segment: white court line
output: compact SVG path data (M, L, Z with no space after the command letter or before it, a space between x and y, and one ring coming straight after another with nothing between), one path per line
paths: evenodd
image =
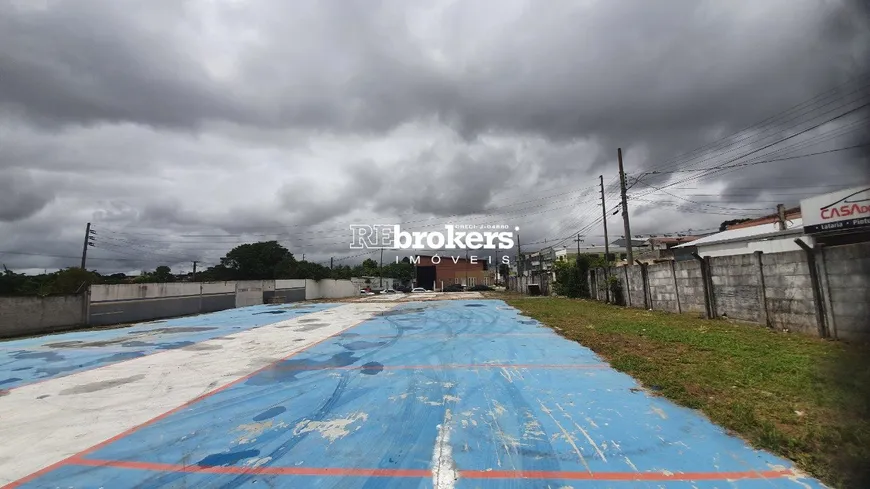
M174 349L17 388L0 399L0 486L34 473L148 421L160 415L332 336L340 333L394 306L389 304L347 304L249 330L232 333L230 340L208 340L196 344L221 346L221 349L193 351ZM296 331L288 326L309 324L313 318L329 325L309 331ZM96 390L100 383L110 385L113 380L117 385ZM77 387L81 393L63 392Z

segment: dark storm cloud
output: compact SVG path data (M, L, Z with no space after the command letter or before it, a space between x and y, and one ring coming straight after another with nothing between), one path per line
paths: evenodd
M45 207L54 197L52 189L40 185L26 172L0 172L0 222L12 222L25 219L33 215Z
M95 121L129 121L172 126L191 126L206 118L241 117L228 101L232 98L202 70L198 61L185 54L182 47L166 36L177 22L183 2L150 2L144 4L82 0L73 2L52 2L44 9L39 8L38 2L3 2L0 6L0 103L25 112L36 121L44 123L87 123Z
M86 220L148 236L135 242L146 250L131 259L215 257L224 243L204 245L178 235L278 231L295 246L326 256L343 251L343 219L417 220L415 216L498 213L523 226L523 240L530 243L589 223L601 213L593 207L520 217L498 210L505 204L546 196L549 189L574 183L580 188L596 184L600 173L608 184L616 169L616 148L623 148L627 173L632 177L788 108L853 76L867 73L868 11L863 2L614 2L551 2L546 6L520 1L410 3L402 1L209 2L166 0L139 2L76 1L0 3L0 222L0 249L37 249L46 254L76 254ZM860 178L868 164L854 153L839 154L715 176L674 193L725 207L762 208L785 196L757 188L791 186L810 191L835 173L847 180ZM732 217L697 214L682 218L668 207L636 204L638 232L715 223ZM631 193L645 193L671 176L646 177ZM659 192L647 198L685 202ZM324 231L320 234L289 233L288 229ZM37 266L37 260L21 259L22 266Z

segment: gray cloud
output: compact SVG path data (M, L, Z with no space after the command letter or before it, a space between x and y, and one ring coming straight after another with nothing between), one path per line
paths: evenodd
M346 254L347 222L408 222L436 226L455 214L468 221L495 219L520 225L529 244L578 231L600 235L594 188L602 173L613 205L617 147L622 147L630 181L648 170L690 160L674 158L783 111L854 76L868 75L870 16L863 2L777 0L769 2L556 2L544 9L528 1L475 2L327 1L221 3L163 0L143 3L84 1L76 2L6 2L0 5L0 250L67 256L78 254L84 222L93 221L105 246L94 251L95 264L121 270L168 261L215 260L237 241L275 237L317 259ZM680 227L713 227L745 208L747 213L867 175L868 155L853 151L747 168L669 187L676 198L648 187L675 183L679 174L651 175L632 188L634 232L649 233ZM2 261L24 269L68 265L70 259L5 254ZM805 147L794 155L870 141L867 132L855 131L839 139ZM722 152L700 151L690 161L709 165L729 159ZM782 123L771 134L789 134Z

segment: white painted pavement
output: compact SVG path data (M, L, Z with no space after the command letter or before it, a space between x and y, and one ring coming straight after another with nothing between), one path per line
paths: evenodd
M199 350L174 349L14 389L0 399L0 486L10 483L61 461L108 439L112 438L201 396L247 376L269 365L352 327L396 305L371 303L365 304L351 303L200 343L206 348ZM313 319L328 325L306 331ZM208 345L222 348L208 350Z

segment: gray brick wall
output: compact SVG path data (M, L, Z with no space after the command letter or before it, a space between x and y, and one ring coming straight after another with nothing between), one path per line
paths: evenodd
M623 267L621 276L625 282L626 272L628 277L627 284L622 284L627 296L630 294L630 305L633 307L644 307L644 287L642 273L642 268L636 265L631 267Z
M678 311L677 297L672 270L669 262L653 264L648 267L648 276L650 291L652 302L652 309L676 312Z
M9 337L42 334L50 332L73 328L83 323L82 318L84 296L69 295L65 296L33 297L0 297L0 337Z
M809 334L817 334L818 330L812 287L812 282L805 252L801 251L788 252L762 255L762 259L767 307L771 326L780 329L785 328Z
M833 312L833 325L829 325L829 329L834 329L838 338L850 340L870 341L870 242L851 245L827 248L823 250L826 275L822 280L827 290Z
M720 316L725 315L729 318L757 322L761 322L760 293L761 280L755 255L749 254L710 258L711 279L716 313Z
M781 253L751 254L709 258L713 300L716 315L769 325L777 329L786 328L792 331L815 335L819 334L819 318L807 256L803 251ZM822 308L821 318L831 337L848 340L870 341L870 242L818 249L814 252ZM652 309L678 312L677 297L682 312L705 313L704 286L700 263L694 260L674 262L672 272L671 263L660 263L648 266L648 282ZM641 267L631 267L627 287L631 294L631 307L643 307L643 289ZM597 298L604 301L604 269L598 269L590 273L590 279L597 276L600 289ZM620 267L610 271L625 282L625 271ZM678 285L675 291L674 274Z
M704 314L706 309L705 302L705 294L703 285L703 281L700 263L696 260L674 262L680 304L683 312L692 312Z

